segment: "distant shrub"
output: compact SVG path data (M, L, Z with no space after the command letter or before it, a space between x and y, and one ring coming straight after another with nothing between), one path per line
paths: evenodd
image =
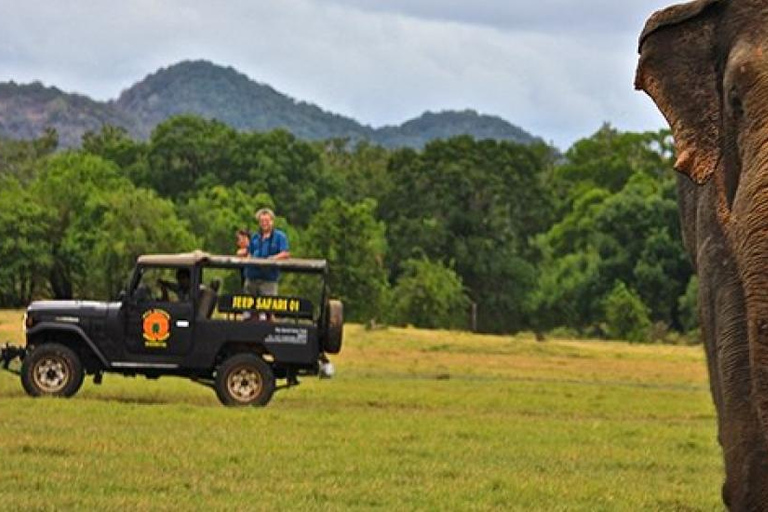
M628 287L621 281L617 281L613 289L604 302L605 315L607 334L610 338L619 339L625 339L632 342L641 342L649 339L651 324L648 308L642 301L637 293Z
M391 299L391 323L402 325L408 324L424 328L464 328L467 324L469 301L465 293L461 278L451 269L438 262L433 262L425 258L419 260L411 259L404 262L404 273L392 290Z

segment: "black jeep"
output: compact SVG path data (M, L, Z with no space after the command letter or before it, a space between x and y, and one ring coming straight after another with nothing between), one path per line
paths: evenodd
M343 312L341 301L329 299L327 283L328 268L325 260L288 259L280 260L211 255L197 251L192 253L165 255L148 255L139 257L128 287L117 302L65 301L37 301L30 305L25 315L26 348L7 346L1 351L5 367L15 356L22 359L20 375L23 387L30 396L72 396L78 391L86 375L94 375L94 383L100 383L104 372L155 378L165 375L183 376L214 388L220 401L226 405L266 405L275 391L277 379L285 379L284 387L297 384L299 375L331 376L334 370L326 356L341 351ZM253 296L242 293L242 274L247 266L277 268L283 275L280 286L295 293L275 296ZM316 304L306 297L310 291L318 297Z

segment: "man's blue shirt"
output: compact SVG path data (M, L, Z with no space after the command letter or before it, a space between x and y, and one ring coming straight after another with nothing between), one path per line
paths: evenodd
M256 233L251 239L249 246L249 254L253 257L265 258L276 255L281 252L289 250L287 235L279 229L273 229L271 234L267 239L262 239L261 233ZM251 280L277 281L279 276L279 271L275 268L259 268L250 266L245 268L245 278Z

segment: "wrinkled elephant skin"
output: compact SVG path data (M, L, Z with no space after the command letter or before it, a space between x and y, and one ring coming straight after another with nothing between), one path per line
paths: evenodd
M722 447L725 466L724 501L731 510L768 510L768 265L768 3L764 0L700 0L663 9L650 17L640 37L640 57L634 86L650 95L670 125L676 143L679 199L684 242L700 280L699 305L712 394L718 416L718 438Z

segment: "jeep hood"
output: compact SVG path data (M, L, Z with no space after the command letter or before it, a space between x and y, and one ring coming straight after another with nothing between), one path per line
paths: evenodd
M84 317L98 317L105 316L110 308L119 307L120 303L112 303L92 301L66 300L60 301L36 301L30 304L27 310L28 313L49 314L63 315L83 318Z

